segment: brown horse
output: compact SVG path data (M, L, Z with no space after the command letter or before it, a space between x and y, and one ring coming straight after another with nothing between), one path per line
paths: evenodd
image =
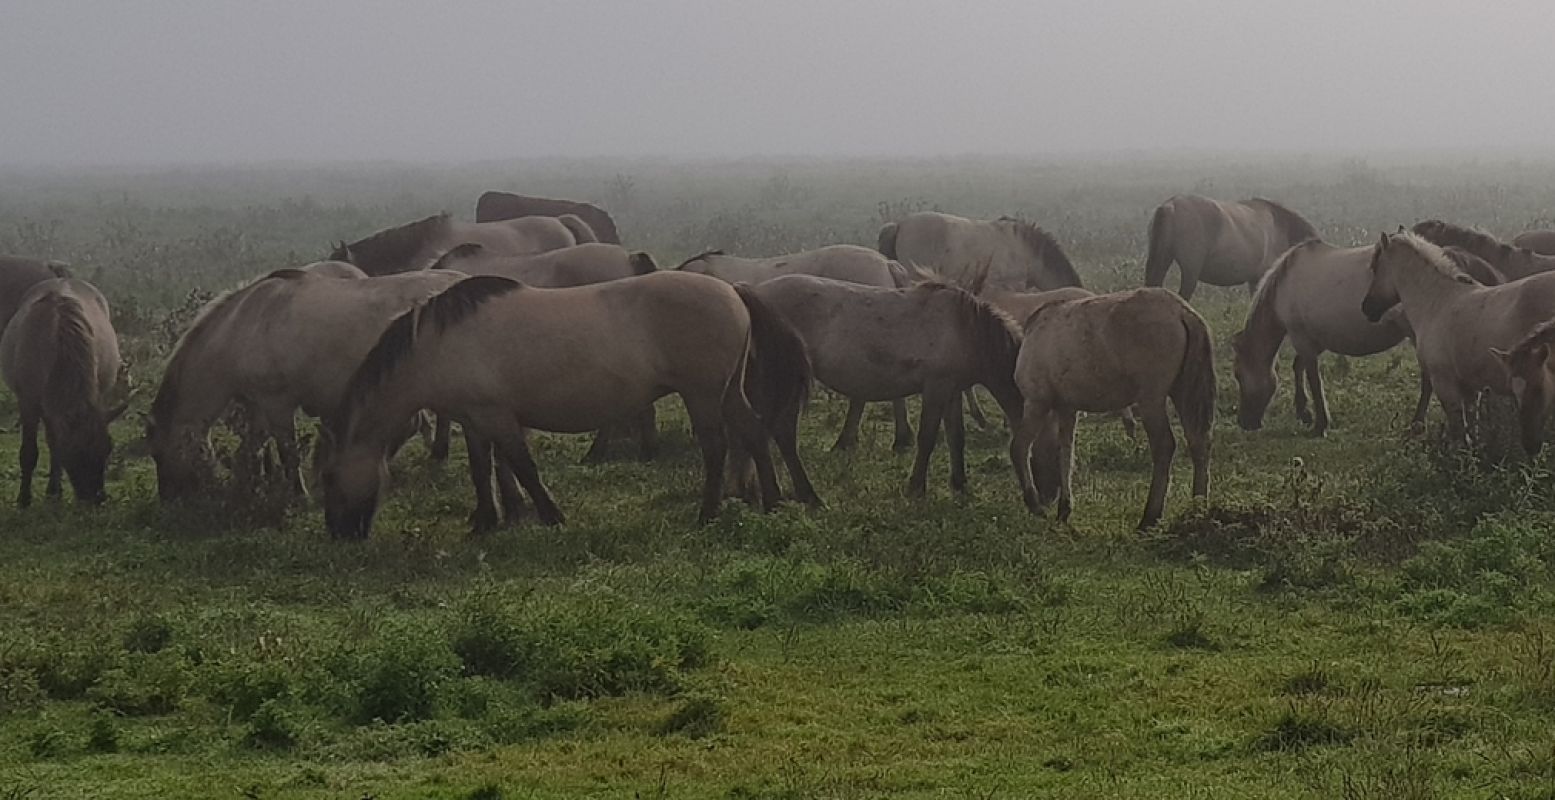
M586 223L600 242L614 244L621 243L615 222L605 210L590 203L575 201L528 196L498 191L487 191L479 197L476 207L476 222L492 222L531 216L559 217L563 215L574 215Z
M1012 438L1011 457L1024 500L1031 512L1040 514L1056 489L1059 520L1067 520L1071 512L1073 444L1078 411L1103 412L1135 407L1148 436L1153 460L1153 477L1140 528L1152 527L1162 516L1176 442L1170 427L1167 400L1176 408L1193 463L1193 495L1200 498L1208 493L1210 444L1216 392L1211 336L1204 320L1181 298L1161 289L1146 288L1047 305L1028 321L1014 375L1025 404ZM1033 480L1033 460L1046 476L1041 483ZM1049 482L1056 473L1056 488ZM1032 457L1034 443L1040 451Z
M20 304L24 295L36 284L46 280L70 277L68 270L62 263L15 257L0 256L0 332L2 332Z
M534 254L579 244L575 232L558 219L547 217L531 217L490 223L471 223L453 220L446 212L400 226L383 230L357 241L338 244L329 259L355 265L371 276L376 276L425 269L449 251L462 244L473 243L482 245L490 251L512 255Z
M124 411L125 405L109 408L109 397L117 382L120 363L118 344L107 302L97 289L83 280L55 278L35 283L20 301L0 340L0 375L17 397L21 419L21 482L17 503L24 508L31 503L33 474L38 460L37 434L40 421L44 427L51 460L46 494L59 496L61 467L70 480L78 501L97 504L106 499L105 473L112 446L108 425Z
M1410 231L1441 247L1459 247L1486 261L1503 275L1506 280L1513 281L1539 273L1555 270L1555 255L1545 255L1519 246L1509 245L1483 231L1440 220L1433 219L1417 223Z
M403 310L465 277L452 271L423 271L373 278L331 278L332 267L316 271L291 269L277 271L210 302L176 344L156 394L146 426L146 438L157 469L159 495L166 501L183 497L198 488L210 472L208 430L230 403L241 402L252 411L262 437L273 437L279 446L284 474L297 492L304 491L295 428L296 410L318 417L337 406L350 376L387 325ZM415 409L400 422L413 419Z
M1555 230L1533 230L1521 234L1514 238L1512 244L1516 247L1525 249L1541 255L1555 256Z
M759 284L784 275L799 274L882 288L902 288L910 284L906 269L873 250L853 245L834 245L770 258L748 258L730 255L718 250L704 252L682 262L676 269L716 277L731 283ZM834 445L833 450L848 450L856 447L865 403L851 397L844 424ZM892 400L895 431L893 449L900 452L912 448L914 440L905 399ZM937 278L925 270L924 275Z
M1440 248L1423 237L1410 233L1383 234L1371 261L1371 281L1360 308L1368 319L1379 320L1394 306L1401 306L1415 336L1417 357L1423 373L1428 376L1446 416L1448 441L1455 446L1466 443L1469 427L1466 414L1473 400L1485 389L1504 396L1514 394L1509 375L1494 350L1512 350L1540 324L1555 315L1555 273L1542 273L1497 286L1482 286L1461 270Z
M1019 411L1020 399L1013 378L1019 331L1006 315L962 289L944 284L922 284L906 289L885 289L802 275L788 275L758 284L749 290L770 305L798 330L810 355L818 381L854 401L893 401L920 394L922 399L916 458L907 489L909 496L922 496L926 492L927 469L943 421L950 452L952 489L966 490L961 394L972 385L982 385L991 392L1009 417Z
M494 275L467 278L394 320L356 372L330 425L331 442L324 472L326 522L333 535L360 539L368 534L378 505L394 423L424 406L456 418L483 441L491 442L533 500L541 522L558 525L564 518L541 481L526 441L529 429L581 433L627 417L666 393L682 397L704 457L704 485L699 519L712 520L721 505L728 433L756 460L763 503L770 509L780 494L766 442L768 431L750 402L767 409L766 421L791 429L772 431L802 501L819 502L796 454L797 419L811 377L802 342L782 320L746 289L700 276L661 272L630 279L567 289L535 289ZM476 475L477 515L492 514L489 483ZM762 372L754 387L762 397L748 398L745 389L747 368Z
M1036 225L1010 217L988 220L976 220L935 212L918 212L882 227L878 236L878 249L888 259L932 270L943 280L966 287L975 270L985 267L990 271L987 282L990 287L1024 291L1045 290L1081 285L1081 281L1071 261L1053 236Z
M1517 403L1523 448L1531 456L1536 455L1543 446L1545 425L1555 407L1555 360L1552 356L1552 345L1555 341L1555 318L1539 324L1521 341L1509 350L1492 348L1492 352L1504 367L1513 396Z
M1300 215L1275 201L1257 197L1244 202L1224 202L1197 195L1185 194L1173 196L1155 210L1150 224L1145 286L1161 287L1173 262L1181 268L1180 296L1190 300L1199 282L1222 286L1247 285L1250 293L1282 253L1302 241L1319 237L1313 225Z

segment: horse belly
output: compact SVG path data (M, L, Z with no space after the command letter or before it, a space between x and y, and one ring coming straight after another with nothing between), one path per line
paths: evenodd
M924 380L922 374L923 362L915 359L904 359L895 354L868 348L841 356L812 355L815 378L826 387L849 398L870 402L889 401L921 393Z

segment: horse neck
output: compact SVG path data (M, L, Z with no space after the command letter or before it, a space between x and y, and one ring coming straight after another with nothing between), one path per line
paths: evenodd
M362 393L356 393L354 387L347 390L348 394L342 404L347 407L347 420L348 442L386 447L402 431L404 423L417 412L431 404L430 399L422 389L437 382L415 379L420 354L412 352L395 365L392 371L373 388Z
M1280 286L1276 283L1258 294L1250 311L1242 335L1243 346L1248 348L1249 355L1257 364L1268 367L1272 364L1287 334L1287 329L1279 318L1275 305ZM1271 279L1280 277L1274 274Z
M1394 267L1396 288L1406 315L1417 329L1444 307L1457 299L1475 291L1476 285L1463 283L1445 275L1429 264L1421 264L1404 268Z

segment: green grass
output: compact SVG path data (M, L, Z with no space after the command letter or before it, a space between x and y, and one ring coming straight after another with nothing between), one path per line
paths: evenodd
M599 797L752 798L981 797L1538 798L1555 796L1555 762L1548 733L1555 716L1554 487L1547 462L1501 467L1457 461L1401 434L1416 384L1408 351L1325 366L1336 428L1315 441L1292 419L1287 385L1260 433L1239 432L1226 346L1247 301L1242 290L1208 291L1197 304L1217 333L1222 388L1210 504L1189 502L1186 463L1178 463L1165 526L1143 537L1130 532L1146 494L1148 453L1107 417L1081 424L1073 525L1029 517L1017 499L1000 429L971 432L970 497L951 495L941 452L924 501L903 498L911 456L892 455L886 408L871 409L857 453L828 453L844 404L821 392L804 420L803 454L828 508L759 515L731 502L715 525L694 525L699 463L677 402L665 401L661 462L581 467L582 438L538 436L537 459L570 524L559 530L526 524L472 540L463 523L471 501L459 458L436 468L415 443L394 464L395 488L368 543L329 541L315 506L217 500L162 508L131 420L119 424L108 507L0 507L0 797ZM1006 176L983 165L852 167L837 177L807 166L725 165L697 175L662 165L618 165L570 174L542 164L511 168L537 190L628 202L623 228L666 260L708 246L777 250L831 238L866 242L884 199L929 191L922 203L983 213L1024 209L1059 231L1093 284L1136 283L1146 214L1172 184L1218 179L1215 192L1296 196L1315 218L1384 226L1434 212L1514 228L1550 213L1552 191L1507 168L1499 192L1444 167L1404 189L1399 174L1355 165L1273 173L1243 166L1020 167ZM348 173L365 194L330 198L313 176L260 173L220 187L216 178L137 176L124 203L86 197L119 190L115 178L53 178L0 197L0 248L76 257L113 289L139 382L152 386L185 297L320 251L328 240L415 215L496 178L459 171L406 194L417 173ZM0 489L15 490L17 436L0 434Z

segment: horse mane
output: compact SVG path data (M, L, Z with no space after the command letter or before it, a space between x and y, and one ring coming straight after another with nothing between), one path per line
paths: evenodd
M1320 237L1319 232L1306 218L1281 203L1261 197L1253 197L1246 204L1260 206L1269 211L1275 220L1279 222L1290 242L1294 243Z
M429 326L438 334L469 318L488 300L519 289L523 284L509 278L497 276L475 276L462 279L403 313L391 322L350 379L339 410L343 416L335 420L336 424L348 421L370 393L382 385L414 350L422 330Z
M722 256L728 254L722 249L712 249L701 252L689 258L677 265L674 269L679 270L696 261L702 260L710 256Z
M1298 252L1322 241L1316 237L1311 237L1300 242L1281 255L1259 281L1251 302L1244 330L1252 330L1265 323L1273 311L1273 301L1284 278L1293 268Z
M44 393L47 406L73 416L81 411L97 411L101 403L96 378L96 354L92 330L80 300L65 294L54 294L51 300L55 316L55 346L53 362L50 366Z
M1388 240L1390 247L1399 244L1409 247L1420 258L1428 263L1441 275L1455 281L1467 281L1477 283L1468 273L1461 269L1457 264L1442 248L1425 237L1409 232L1393 234Z
M332 260L348 260L372 273L382 263L398 261L413 253L448 225L451 219L447 211L417 221L382 230L362 239L339 246L331 256Z
M167 423L178 403L177 386L182 382L182 373L187 367L188 351L192 344L203 339L207 328L239 298L255 287L269 280L294 280L307 277L307 271L293 268L276 270L250 282L222 292L206 304L197 314L187 330L179 337L170 356L157 392L151 406L151 419L158 424Z
M1011 316L981 298L958 286L940 282L917 283L913 289L946 294L954 298L959 316L972 333L975 349L983 361L984 378L997 384L989 387L991 391L1014 391L1018 397L1014 376L1016 363L1023 335L1020 327Z
M1468 251L1489 262L1504 261L1508 252L1516 248L1481 230L1437 219L1429 219L1418 223L1411 228L1410 232L1440 247L1456 246Z
M429 268L434 270L441 269L451 269L448 265L450 262L472 257L486 250L483 244L472 242L467 242L454 247L441 255Z
M1455 246L1451 246L1442 248L1445 255L1453 261L1458 268L1481 284L1487 286L1497 286L1507 283L1505 276L1486 260L1463 248Z
M1535 347L1555 343L1555 317L1538 324L1520 341L1508 352L1512 357L1523 355Z
M1035 257L1041 260L1044 267L1057 271L1061 279L1075 286L1081 285L1080 278L1073 264L1054 236L1036 224L1008 216L1002 216L995 221L1009 231L1015 234Z

